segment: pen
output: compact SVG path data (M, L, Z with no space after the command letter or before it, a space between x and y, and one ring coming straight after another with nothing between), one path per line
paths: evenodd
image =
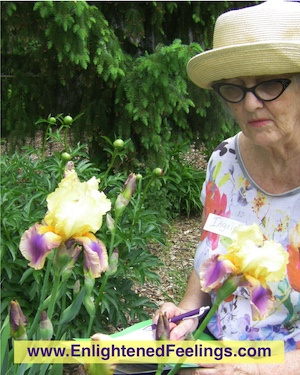
M202 316L205 312L209 310L211 308L208 306L203 306L203 307L195 309L179 315L173 317L167 320L170 322L176 323L177 322L182 320L189 319ZM151 324L151 325L144 328L146 330L152 329L152 330L156 329L157 325L155 324Z
M169 322L174 322L174 323L179 321L191 318L198 317L202 316L206 311L210 309L210 307L208 306L203 306L203 307L195 309L179 315L177 316L175 316L169 319Z

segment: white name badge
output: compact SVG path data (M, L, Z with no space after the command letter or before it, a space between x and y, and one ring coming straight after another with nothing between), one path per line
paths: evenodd
M210 213L208 217L204 226L204 230L220 235L227 237L232 238L232 233L235 228L244 224L241 222L224 217L223 217Z

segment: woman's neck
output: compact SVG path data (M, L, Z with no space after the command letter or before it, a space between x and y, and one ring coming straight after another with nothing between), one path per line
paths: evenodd
M244 164L250 176L262 189L271 194L280 194L294 189L300 186L300 144L292 141L283 145L275 145L268 147L263 147L255 144L248 138L241 134L239 135L239 147Z

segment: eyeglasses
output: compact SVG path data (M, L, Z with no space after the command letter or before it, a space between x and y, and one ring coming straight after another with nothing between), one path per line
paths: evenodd
M237 103L243 100L248 92L251 92L257 99L268 102L276 99L284 92L291 82L291 79L272 79L258 84L252 87L248 88L244 86L235 84L227 83L217 83L212 85L212 88L225 100L231 103Z

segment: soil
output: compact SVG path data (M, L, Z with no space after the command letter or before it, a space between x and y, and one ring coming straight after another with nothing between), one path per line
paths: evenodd
M185 291L187 282L193 268L193 263L195 252L200 241L201 229L202 225L201 220L201 214L197 216L187 217L180 217L172 224L171 228L168 232L168 245L164 248L154 246L150 247L150 251L162 261L163 265L158 269L157 274L160 275L160 285L156 286L152 284L146 283L142 285L136 285L135 290L138 294L149 297L159 307L165 302L170 301L178 305ZM196 169L201 170L205 170L207 165L204 146L198 147L192 145L190 150L187 154L183 155L183 159L185 160ZM148 310L151 316L155 311Z
M178 304L183 296L188 279L193 267L193 262L195 251L200 240L201 226L201 215L192 217L182 217L174 222L171 229L168 233L168 243L166 249L152 246L151 252L161 260L163 264L157 271L157 274L160 275L160 285L157 286L152 284L146 283L143 285L136 285L136 292L149 298L160 307L165 302L169 301ZM150 310L150 315L155 312Z

